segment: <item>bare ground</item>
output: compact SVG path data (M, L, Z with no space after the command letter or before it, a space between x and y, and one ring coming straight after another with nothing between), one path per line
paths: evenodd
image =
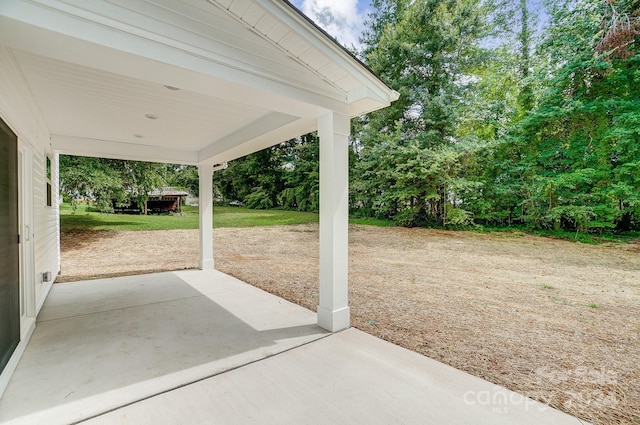
M604 245L594 246L510 233L485 234L436 230L350 226L350 302L353 325L362 330L548 404L596 424L640 424L640 244ZM215 229L216 268L315 311L318 302L318 225ZM100 232L62 234L62 273L58 282L198 267L197 230L174 230L170 231Z

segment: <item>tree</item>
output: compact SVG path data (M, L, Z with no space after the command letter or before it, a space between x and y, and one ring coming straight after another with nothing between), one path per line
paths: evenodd
M283 161L285 187L279 195L279 205L285 208L301 211L319 211L319 139L316 133L311 133L283 144Z
M143 162L139 161L115 160L104 159L105 164L116 171L119 175L125 192L130 199L135 199L136 203L143 208L144 215L147 213L146 203L149 197L149 193L156 189L166 185L163 175L163 165L158 163ZM123 203L129 203L129 199Z
M65 199L71 202L72 208L75 213L79 201L83 199L96 200L96 206L102 211L112 210L112 199L124 202L125 194L119 174L102 160L98 158L60 155L60 189Z
M224 198L232 200L241 200L250 208L266 209L278 207L278 197L284 186L283 178L284 170L280 158L279 146L274 146L232 161L227 169L217 172L215 177L216 185L220 190Z
M468 72L479 61L481 49L477 45L486 29L485 18L487 11L478 0L421 0L412 2L380 2L385 8L370 15L372 26L380 34L370 34L363 38L365 60L370 67L400 93L400 98L388 108L368 115L356 123L354 148L358 156L352 192L352 203L363 207L378 216L395 219L399 224L414 226L432 222L443 225L447 223L447 208L455 198L453 182L458 167L456 161L461 151L457 148L456 122L463 103L465 87L470 83Z
M512 60L511 66L518 76L517 85L511 88L516 90L521 117L533 108L535 101L535 81L532 74L534 68L532 55L535 48L536 30L538 19L537 13L531 11L531 6L527 0L497 0L492 11L492 22L494 26L493 41L498 52L505 49L509 52Z
M372 10L365 21L364 30L360 40L363 46L360 56L366 60L378 47L383 34L397 24L402 14L405 10L409 2L408 0L371 0L371 6Z
M84 199L94 200L98 209L104 212L113 211L113 203L120 204L127 204L133 199L141 206L145 205L151 191L165 185L164 172L164 165L155 163L75 156L60 155L60 182L62 195L71 201L74 212L79 200Z
M640 187L637 171L640 158L640 150L637 143L639 132L640 100L638 37L624 43L627 53L620 54L620 49L601 50L602 41L608 37L607 32L602 36L601 28L611 26L613 9L603 1L580 0L556 4L551 8L552 24L542 45L552 67L548 72L552 77L548 88L541 98L537 109L525 118L513 134L513 153L508 174L521 169L520 182L524 222L533 227L582 231L599 231L616 228L622 230L637 227ZM631 14L631 5L620 2L616 13Z
M241 200L247 207L260 209L277 208L284 208L302 211L319 211L319 141L316 133L311 133L300 137L243 157L229 163L229 167L225 170L216 173L215 182L223 197L228 200Z
M199 180L198 169L196 166L192 166L177 164L164 164L162 174L163 179L168 186L178 188L186 191L198 197L199 191Z

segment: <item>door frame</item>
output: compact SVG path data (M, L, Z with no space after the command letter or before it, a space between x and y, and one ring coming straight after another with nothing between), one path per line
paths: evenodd
M18 156L21 160L18 164L18 217L21 224L31 223L29 230L31 235L29 244L23 244L21 239L18 250L19 263L18 268L20 276L19 281L20 289L24 290L26 311L25 317L20 316L20 340L8 362L0 373L0 398L4 393L34 331L36 322L35 315L35 280L33 230L34 217L33 190L33 148L28 144L22 141L20 135L6 118L0 115L0 119L18 138ZM19 232L22 233L23 229L19 226Z
M20 333L22 339L26 335L35 320L36 305L35 301L34 234L33 193L33 151L31 147L22 142L19 137L18 142L18 186L19 190L18 211L20 239L19 255L20 261L20 280L21 318L20 322L21 326Z
M20 263L19 240L19 226L18 222L19 210L18 201L20 189L18 178L18 156L17 135L4 120L0 120L0 135L2 155L2 164L3 169L2 178L2 199L0 199L2 212L2 252L3 260L2 265L3 269L2 292L3 297L0 301L0 306L2 313L1 345L0 350L1 359L0 371L4 370L10 361L21 339L20 306Z

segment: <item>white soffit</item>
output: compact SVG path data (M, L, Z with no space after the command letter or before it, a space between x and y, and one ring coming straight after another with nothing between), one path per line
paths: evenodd
M326 110L336 110L356 115L389 105L397 95L284 1L268 0L1 0L0 5L0 44L9 48L52 135L53 147L61 152L145 160L193 163L229 160L314 130L318 114Z
M267 114L268 110L200 94L122 76L20 52L14 51L15 56L52 134L82 138L100 138L106 140L144 144L146 140L158 147L171 148L177 146L184 150L197 151L207 147L214 137L222 137Z

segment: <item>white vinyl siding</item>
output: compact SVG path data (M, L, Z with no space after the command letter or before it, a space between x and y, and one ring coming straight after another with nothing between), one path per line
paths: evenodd
M50 134L27 85L13 55L8 49L0 47L0 116L12 129L16 133L21 144L32 153L32 173L33 197L32 208L33 225L34 257L35 295L36 313L40 309L51 286L51 282L42 283L42 273L48 271L52 273L52 281L56 278L60 267L59 254L58 183L58 173L57 158L52 156L51 176L52 190L52 206L46 206L46 191L45 159L50 141Z
M51 282L43 282L43 272L51 272L53 281L57 276L59 269L58 217L57 174L56 158L52 158L52 206L46 206L46 185L47 181L45 173L46 161L46 152L42 150L33 155L34 207L34 237L36 292L36 305L41 307Z

